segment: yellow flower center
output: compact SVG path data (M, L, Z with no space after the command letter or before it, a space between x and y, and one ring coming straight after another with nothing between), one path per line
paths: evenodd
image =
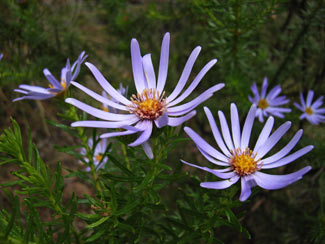
M157 90L150 88L152 89L144 89L142 93L141 94L137 94L137 96L134 95L130 98L132 103L133 104L129 105L129 109L130 113L134 113L135 114L142 119L146 119L153 120L161 116L166 110L166 105L164 96L164 92L160 98L159 93L159 91L155 91Z
M269 106L268 102L264 99L260 99L258 103L258 107L262 109L266 109L268 106L269 108Z
M66 82L63 78L60 83L64 91L66 88ZM50 89L51 88L53 88L55 87L51 84L49 84Z
M232 155L230 158L230 165L232 166L232 170L238 174L238 175L243 176L249 175L255 172L261 167L256 164L261 160L255 160L256 156L256 153L254 156L253 151L252 151L248 148L247 147L245 151L243 151L239 148L235 149L235 152L231 151Z
M63 78L60 83L64 91L66 88L66 82Z
M307 107L305 110L305 111L308 115L312 115L314 113L311 107Z
M95 156L96 161L99 162L102 160L103 156L102 154L99 154Z

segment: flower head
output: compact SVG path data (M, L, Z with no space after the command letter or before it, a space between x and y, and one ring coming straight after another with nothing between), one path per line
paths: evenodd
M212 60L206 65L203 68L181 95L181 93L189 77L195 61L202 47L196 47L192 52L186 64L179 81L172 93L169 96L165 95L164 89L167 77L169 53L169 48L170 34L166 33L162 42L159 70L157 80L155 73L150 54L141 56L139 45L136 39L132 39L131 44L131 57L134 81L136 86L137 94L132 95L130 100L127 99L113 88L95 66L90 63L86 64L105 91L119 103L114 102L102 96L75 82L73 84L98 101L116 109L126 112L126 114L107 112L94 108L84 103L72 98L65 99L67 102L92 115L105 121L80 121L72 123L71 126L95 127L106 128L124 128L126 131L113 132L102 134L100 138L105 138L139 133L139 137L132 143L128 146L136 146L141 145L149 158L153 158L153 154L150 145L148 141L151 135L153 128L153 123L159 128L167 125L172 126L178 126L192 117L196 114L195 108L200 104L210 98L213 94L224 86L224 84L217 84L207 90L193 100L181 105L178 104L188 97L197 86L204 76L218 60Z
M65 91L70 85L71 81L75 79L79 73L81 65L87 57L83 51L71 67L70 63L68 58L67 60L66 66L61 69L61 77L60 82L55 78L47 68L44 69L43 72L45 76L50 83L49 88L45 88L38 86L27 85L23 84L24 85L19 85L19 89L14 89L14 91L20 93L24 94L24 96L14 99L13 102L25 99L42 100L51 98Z
M93 148L94 143L92 138L91 137L88 141L88 145L91 150L94 150L93 157L93 162L96 168L101 168L104 166L107 160L107 157L104 157L107 147L107 139L103 139L99 141L96 145L94 149ZM86 155L86 149L84 148L82 148L80 152L82 155ZM86 157L84 159L88 164L89 160L87 157ZM87 166L86 171L90 171L90 167L88 167ZM99 164L99 167L98 166Z
M0 61L2 59L3 55L4 54L0 54Z
M275 86L267 95L268 80L265 76L263 83L261 93L259 93L258 89L255 82L251 87L251 89L254 95L254 97L248 96L248 97L250 101L251 102L257 106L256 115L256 117L258 117L260 122L264 122L264 116L268 118L269 114L278 117L282 118L284 117L283 113L287 113L292 111L288 108L277 107L283 105L289 102L289 98L288 100L284 95L279 97L279 93L280 95L282 89L281 89L280 85Z
M302 93L300 93L300 97L301 105L295 102L294 104L297 108L303 112L303 113L300 117L300 119L307 119L311 124L315 124L324 123L325 121L325 108L319 108L322 106L323 102L323 96L319 97L313 104L312 102L314 94L314 91L310 90L308 92L307 98L305 103L305 101Z
M250 147L249 143L251 132L255 118L256 110L256 106L252 104L241 133L239 118L237 108L235 104L231 104L231 133L224 115L220 110L218 113L221 126L221 135L210 110L206 106L204 109L211 127L212 132L221 152L214 148L189 127L184 128L185 131L195 143L200 151L207 160L214 164L226 168L212 169L195 165L181 160L185 164L207 171L224 180L213 182L204 182L200 184L203 187L213 189L224 189L234 184L241 178L241 191L240 200L244 201L251 195L251 188L257 185L265 189L273 190L282 188L298 180L311 169L310 165L296 172L285 175L273 175L262 173L261 170L275 168L288 164L312 150L313 146L309 145L295 152L288 155L302 136L303 131L299 130L285 147L275 154L265 157L289 129L292 122L287 122L283 124L271 134L274 122L274 118L270 115L256 142L254 147Z

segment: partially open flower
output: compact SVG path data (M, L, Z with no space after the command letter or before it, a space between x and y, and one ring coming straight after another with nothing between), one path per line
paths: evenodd
M256 115L256 117L258 117L260 122L264 122L264 117L269 117L267 116L271 115L282 118L284 117L283 113L287 113L292 111L288 108L277 107L283 105L289 102L289 98L287 100L285 96L277 96L281 93L281 89L280 85L275 86L268 94L266 94L268 85L268 81L266 76L264 79L262 89L260 94L259 92L255 82L251 87L251 89L254 95L254 97L248 96L248 97L250 101L251 102L257 106Z
M167 125L172 126L178 126L192 117L196 114L195 108L200 104L210 98L213 94L224 86L222 83L215 85L204 92L193 100L182 105L178 105L190 95L200 82L204 76L218 60L212 60L206 65L203 68L181 95L181 93L185 86L190 74L195 61L202 47L196 47L192 52L186 64L179 81L174 90L169 96L165 95L164 89L167 77L169 53L169 46L170 36L167 32L163 39L161 51L159 70L157 82L150 54L141 57L139 45L136 39L132 39L131 44L131 56L134 80L137 92L137 94L132 95L130 100L127 99L113 88L95 66L90 63L86 64L105 91L119 103L114 102L102 96L75 82L73 84L98 101L116 109L127 112L127 114L108 112L92 107L71 97L65 101L88 113L105 121L80 121L72 123L71 126L76 126L106 128L122 128L126 129L125 131L113 132L102 134L100 138L105 138L139 133L141 135L132 143L128 145L133 147L141 145L149 158L153 159L153 154L150 145L148 141L151 135L154 123L159 128Z
M105 163L106 163L108 158L103 156L105 154L107 147L107 139L103 139L98 142L95 147L96 148L93 148L94 144L93 140L91 137L88 141L88 145L91 150L94 150L93 156L93 160L94 166L98 169L104 167ZM86 155L86 149L84 148L82 148L80 152L82 155ZM89 160L87 157L86 157L84 159L88 164ZM88 167L87 166L86 171L90 171L90 167Z
M300 93L300 97L301 105L295 102L294 104L297 108L303 112L304 113L300 116L300 120L305 119L307 119L311 124L315 124L324 123L325 121L325 108L321 108L321 107L323 103L323 96L319 97L313 104L312 102L314 94L314 91L310 90L308 92L307 98L305 103L305 101L302 93Z
M205 158L214 164L226 168L211 169L207 167L202 167L180 160L186 164L207 171L224 180L213 182L203 182L199 185L203 187L213 189L222 189L227 188L234 184L241 178L241 191L240 200L244 201L251 195L251 188L257 185L265 189L273 190L282 188L302 178L302 176L312 169L309 165L296 172L285 175L273 175L262 173L261 169L270 169L279 167L290 163L307 153L314 148L312 145L307 146L289 155L288 155L301 138L303 131L299 130L290 141L287 145L283 147L280 151L272 155L265 157L289 129L292 122L287 122L283 124L271 134L274 122L274 118L270 115L253 148L249 143L251 132L255 118L256 110L256 106L252 105L246 119L245 123L241 132L238 112L235 104L231 104L231 133L224 115L220 110L218 113L221 126L221 135L210 110L206 107L204 109L211 127L214 137L221 151L216 150L189 127L184 128L185 132L189 135Z
M71 81L75 79L79 73L81 65L87 57L83 51L71 67L70 65L69 58L67 61L66 66L62 68L61 73L61 77L60 82L55 78L47 68L44 69L43 72L45 76L50 83L49 88L45 88L38 86L27 85L23 84L24 85L19 85L19 89L14 89L14 91L20 93L24 94L24 96L14 99L13 102L25 99L42 100L51 98L65 91L70 85Z

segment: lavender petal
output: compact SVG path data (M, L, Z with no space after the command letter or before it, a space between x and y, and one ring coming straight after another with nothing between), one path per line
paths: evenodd
M156 89L156 80L155 73L153 65L151 58L151 54L148 54L144 56L142 60L143 64L144 72L148 85L147 83L148 88Z
M64 101L76 107L89 114L101 119L115 121L126 121L130 120L135 119L136 115L132 114L116 114L104 111L90 106L80 101L73 98L68 98Z
M240 177L236 175L236 176L233 177L227 180L220 181L214 182L203 182L199 185L202 187L212 189L224 189L229 187L234 184L238 181Z
M232 140L230 133L230 131L225 117L222 111L218 111L219 121L220 119L221 130L224 140L227 146L230 151L234 151L235 148L234 148Z
M273 175L267 174L260 172L255 172L252 176L257 184L261 187L265 189L272 190L280 189L301 179L303 175L310 171L313 168L310 166L306 166L300 170L290 174L284 175Z
M174 127L178 126L182 124L186 121L190 119L196 115L196 111L193 111L189 113L184 116L180 117L174 117L176 118L170 117L168 117L168 125Z
M72 81L71 84L75 86L84 92L88 95L100 102L106 105L120 110L127 111L128 111L127 107L114 102L113 101L108 99L103 96L101 96L91 90L76 82ZM104 93L106 96L107 97L106 93Z
M289 129L291 126L291 122L288 121L283 124L274 132L272 134L265 142L257 151L257 159L261 158L271 150L274 146L282 137Z
M231 105L231 116L232 132L232 136L235 148L240 148L241 144L241 140L240 136L241 136L240 128L240 124L238 112L236 105L233 102Z
M228 162L228 158L227 158L214 148L209 144L195 132L190 128L189 127L185 127L184 130L188 135L195 143L197 145L204 149L204 151L213 157L219 160L224 162Z
M154 157L151 146L150 145L148 141L144 142L143 144L141 144L144 151L148 158L152 160Z
M288 154L294 147L300 139L303 133L303 131L301 128L295 135L286 146L281 149L280 151L273 155L267 158L263 159L263 165L268 165L266 164L272 163L282 158Z
M243 129L242 133L241 142L241 149L244 150L248 147L250 137L252 128L254 121L256 113L256 106L253 104L250 109L246 118Z
M183 94L173 101L169 103L169 105L170 107L175 105L179 103L188 97L197 86L206 73L210 70L217 61L218 60L214 59L207 64L203 67L203 68L195 78L193 82L190 85L184 92Z
M152 127L153 122L151 121L143 121L143 127L145 127L145 129L137 139L133 142L127 145L133 147L134 147L142 144L147 141L150 137L152 132Z
M195 167L208 172L213 174L218 177L222 179L228 179L233 177L237 174L234 172L229 172L225 173L211 169L207 167L201 167L197 165L189 163L183 160L181 160L181 162L190 166Z
M168 103L174 100L180 93L183 89L189 77L194 64L200 52L201 48L202 47L198 46L192 52L189 58L188 59L186 64L184 68L178 83L172 93L167 97L166 102L167 103Z
M88 120L90 121L78 121L71 123L71 126L74 127L84 127L103 128L121 128L128 125L133 124L137 122L136 120L120 121L116 122L104 121L94 121Z
M254 148L253 153L256 154L256 153L259 149L261 145L263 145L268 138L272 130L274 123L274 118L271 116L270 116L264 126L262 130L256 143Z
M146 87L144 83L145 79L143 71L142 59L139 45L136 39L132 39L131 42L131 56L133 75L135 84L137 92L140 94L142 93L142 92Z
M160 60L158 77L157 86L157 90L161 93L163 92L167 76L168 67L169 57L169 47L170 39L170 35L168 32L164 35L162 43L161 50Z
M99 71L93 64L86 62L85 64L90 70L98 82L102 87L111 97L115 99L119 102L125 105L131 105L132 103L117 91L112 87L109 83Z
M268 164L264 164L262 165L262 169L268 169L275 168L286 165L290 163L298 158L302 157L304 155L310 151L314 148L311 144L310 146L307 146L284 158L282 158L282 159Z
M222 138L215 121L210 110L206 107L204 107L204 110L208 119L212 132L214 136L215 140L217 143L219 147L226 156L230 156L231 154L228 150Z

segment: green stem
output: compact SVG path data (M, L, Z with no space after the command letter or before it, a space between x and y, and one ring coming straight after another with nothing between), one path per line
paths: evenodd
M104 197L102 188L98 180L98 178L95 165L94 164L92 158L88 157L90 159L89 162L91 170L91 172L95 185L97 191L100 195L101 196L101 200L104 200Z
M128 170L131 170L130 162L128 156L127 157L127 152L125 144L122 143L122 151L124 158L126 162L126 166Z

